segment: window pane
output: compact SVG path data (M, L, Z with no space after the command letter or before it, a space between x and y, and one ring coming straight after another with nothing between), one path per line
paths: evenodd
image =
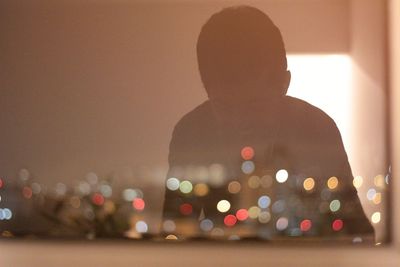
M67 2L18 5L10 1L3 4L0 13L4 67L0 77L2 84L0 125L3 130L0 143L0 232L3 237L36 236L95 238L203 239L222 240L252 239L267 240L327 240L359 243L384 241L386 237L388 187L390 183L390 168L386 143L386 99L384 76L384 52L377 37L384 34L383 21L378 9L373 9L372 31L377 36L373 41L361 30L367 11L364 7L351 9L346 1L332 0L322 3L303 1L289 4L277 1L260 1L249 6L231 8L228 2L198 2L162 1L122 3L103 2L99 3Z

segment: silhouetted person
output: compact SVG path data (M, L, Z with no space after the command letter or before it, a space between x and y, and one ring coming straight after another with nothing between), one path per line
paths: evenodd
M232 234L247 236L259 236L263 238L273 238L278 235L335 236L373 233L373 229L365 216L352 181L353 177L338 129L332 119L321 110L303 101L286 95L291 75L287 69L286 52L280 32L266 14L252 7L241 6L224 9L212 16L202 28L197 43L198 67L209 99L184 116L175 127L170 145L169 168L163 215L163 232L181 235L195 235L228 236ZM178 184L171 177L179 179L181 188L177 188ZM227 200L230 205L220 200Z

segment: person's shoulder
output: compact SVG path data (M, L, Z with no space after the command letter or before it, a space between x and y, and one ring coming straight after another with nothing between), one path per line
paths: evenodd
M337 132L338 128L334 120L327 114L319 108L303 100L290 96L286 96L285 99L286 105L290 112L290 120L292 123L299 124L303 127L310 127L316 130Z
M212 119L212 109L211 104L209 100L206 100L195 108L184 115L178 122L175 127L177 129L181 129L190 128L190 129L202 127L203 125L204 124L209 123Z

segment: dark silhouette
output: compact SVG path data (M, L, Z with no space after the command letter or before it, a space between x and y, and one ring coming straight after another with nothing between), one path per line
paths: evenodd
M166 188L163 220L174 220L175 228L163 231L183 235L226 235L233 234L266 238L282 235L296 236L300 235L327 236L373 233L373 229L364 213L352 182L352 173L338 128L330 117L317 108L303 101L286 95L291 76L287 68L286 53L281 33L265 13L251 7L242 6L224 9L213 15L202 28L197 42L197 54L200 74L209 99L184 116L175 127L170 145L168 178L175 177L181 181L188 180L193 185L207 183L209 191L199 192L189 189ZM226 213L216 209L219 200L227 200L232 205ZM237 216L238 221L228 214L236 215L238 209L245 209L243 217ZM233 180L240 183L240 189L228 189ZM287 180L283 171L283 177L275 177L278 170L286 170L288 174ZM208 224L200 225L205 219L209 219ZM267 200L258 200L262 196L268 196ZM222 228L213 233L212 228ZM247 218L249 212L252 218Z

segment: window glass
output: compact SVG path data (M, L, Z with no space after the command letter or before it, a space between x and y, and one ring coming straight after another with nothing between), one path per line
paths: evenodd
M160 1L126 3L65 1L58 2L42 1L42 5L5 2L0 12L1 54L5 64L1 72L0 159L0 233L2 237L115 238L167 240L303 240L379 244L387 238L387 205L390 174L386 135L386 100L384 66L384 18L377 7L371 20L373 40L361 30L365 25L365 7L351 8L346 1L330 0L322 4L312 1L290 3L275 1L200 2Z

